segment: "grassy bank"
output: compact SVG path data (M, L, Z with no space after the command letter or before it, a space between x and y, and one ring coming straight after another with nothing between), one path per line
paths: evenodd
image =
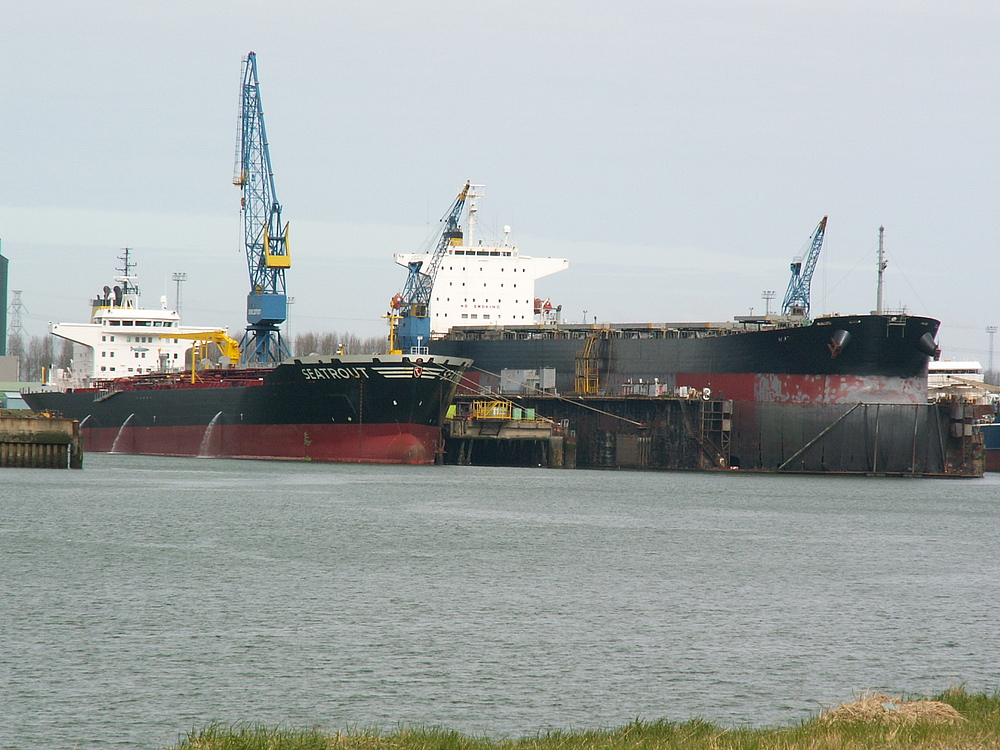
M215 725L193 732L173 750L712 750L886 750L907 749L946 750L954 748L1000 750L1000 695L969 694L960 689L954 689L928 699L872 697L851 703L793 727L727 729L697 720L680 723L665 721L635 722L613 730L573 732L552 732L518 739L492 740L440 729L402 729L394 732L358 731L330 734L313 730L303 731L245 726L230 727Z

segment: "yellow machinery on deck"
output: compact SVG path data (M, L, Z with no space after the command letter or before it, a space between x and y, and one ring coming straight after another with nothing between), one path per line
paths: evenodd
M238 342L230 337L225 330L218 330L195 333L177 334L179 333L160 334L160 338L168 338L198 341L198 347L192 347L191 356L191 383L196 382L196 364L201 357L207 354L207 344L217 344L223 356L227 357L234 366L239 364L241 354Z

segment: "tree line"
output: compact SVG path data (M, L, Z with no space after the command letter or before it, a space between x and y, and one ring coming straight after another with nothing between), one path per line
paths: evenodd
M362 355L381 354L386 353L388 341L386 336L360 337L352 333L317 333L312 332L295 335L292 350L293 356L348 354Z

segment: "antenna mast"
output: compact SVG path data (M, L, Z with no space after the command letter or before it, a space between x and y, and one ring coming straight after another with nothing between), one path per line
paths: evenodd
M883 315L883 279L884 273L887 263L884 259L884 226L880 226L879 230L878 251L877 300L875 314L879 315Z
M131 273L136 266L136 263L130 259L131 247L123 247L123 256L118 256L118 260L122 262L123 266L117 269L123 275L115 279L122 281L122 295L139 294L138 286L135 282L137 278Z

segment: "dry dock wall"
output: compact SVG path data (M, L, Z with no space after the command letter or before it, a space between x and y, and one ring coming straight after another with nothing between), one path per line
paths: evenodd
M728 462L728 433L730 429L731 402L639 397L608 397L564 398L539 396L518 398L516 403L552 421L557 427L553 433L563 454L562 466L584 468L686 469L726 468ZM545 454L547 463L532 456L532 460L525 462L501 446L491 450L479 445L477 451L495 465L506 453L517 462L510 465L557 465L551 460L552 452ZM453 437L460 436L461 430L451 427L447 434ZM451 446L447 446L448 462L453 462Z
M921 476L981 476L984 469L981 435L971 433L958 435L948 410L935 404L797 404L750 402L737 402L734 412L734 428L731 445L731 460L740 468L770 471Z
M983 437L948 406L931 404L802 404L623 396L565 397L535 396L517 398L518 404L558 423L577 467L586 468L741 470L793 473L974 477L982 476L984 465Z

